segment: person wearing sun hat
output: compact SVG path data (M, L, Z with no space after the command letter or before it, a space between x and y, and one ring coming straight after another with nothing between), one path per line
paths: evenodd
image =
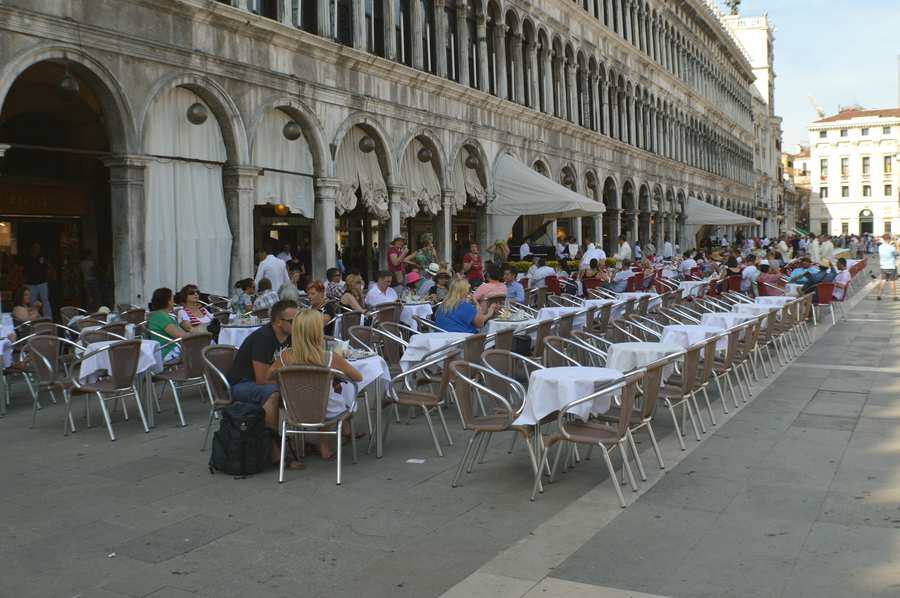
M802 291L803 294L814 292L817 285L822 282L831 282L836 278L837 274L828 258L822 257L816 262L818 267L815 272L811 269L801 277L800 282L804 285ZM814 294L813 298L814 304L818 302L817 296Z
M432 262L423 269L421 277L415 289L417 295L423 298L427 297L435 286L434 277L439 273L440 269L437 263Z

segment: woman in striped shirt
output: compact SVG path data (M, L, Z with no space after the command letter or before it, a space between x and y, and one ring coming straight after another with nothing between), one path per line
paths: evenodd
M181 328L188 332L201 332L206 330L206 326L213 320L211 315L200 302L199 290L197 286L193 285L185 285L178 294L176 299L180 306L176 312L176 318L178 323Z

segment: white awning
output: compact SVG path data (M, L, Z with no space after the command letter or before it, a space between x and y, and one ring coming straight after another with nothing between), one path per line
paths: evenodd
M688 197L686 211L686 224L691 225L741 225L745 224L758 225L759 221L710 204L692 197Z
M489 214L509 216L536 215L546 215L562 218L592 216L605 212L603 204L576 193L531 169L508 154L504 154L499 159L495 168L494 181L495 200L486 208Z

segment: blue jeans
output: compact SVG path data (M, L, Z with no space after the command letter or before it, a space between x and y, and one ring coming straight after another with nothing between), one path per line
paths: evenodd
M48 283L43 283L34 285L30 284L26 284L26 286L29 290L32 303L39 300L42 302L42 315L46 318L52 319L52 311L49 298L49 294Z
M270 396L279 390L278 385L274 384L258 384L252 381L245 380L236 384L231 387L231 396L234 401L250 403L262 406Z

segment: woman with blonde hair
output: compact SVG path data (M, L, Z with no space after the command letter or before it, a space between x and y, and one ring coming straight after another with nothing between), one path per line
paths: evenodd
M496 304L477 308L469 299L470 285L466 279L455 279L450 285L447 295L437 310L435 320L437 326L448 332L476 333L495 312L497 308Z
M346 288L340 300L340 304L357 312L365 312L363 291L364 287L364 283L362 277L357 274L350 274L345 278Z
M321 312L313 309L307 309L299 312L293 321L290 347L283 350L270 368L268 378L274 381L278 370L284 367L299 365L326 367L338 370L355 383L362 380L362 375L341 355L326 350L323 331ZM325 414L326 420L336 417L348 409L340 392L331 390ZM323 459L328 460L334 456L326 436L320 436L319 452Z

